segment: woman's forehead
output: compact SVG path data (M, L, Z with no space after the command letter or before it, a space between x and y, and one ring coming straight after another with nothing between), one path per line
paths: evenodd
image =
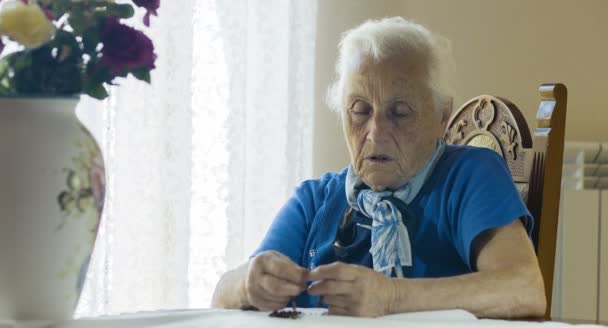
M392 70L385 70L379 71L369 70L367 71L358 71L351 75L346 84L346 95L357 95L368 96L375 95L383 97L404 96L418 93L428 85L426 79L420 74L411 74L406 71Z
M353 70L347 79L347 85L354 89L362 89L360 91L376 87L385 88L404 88L411 89L418 85L422 85L426 84L429 70L425 61L419 58L405 57L395 57L379 60L379 61L368 57L361 61L357 68Z

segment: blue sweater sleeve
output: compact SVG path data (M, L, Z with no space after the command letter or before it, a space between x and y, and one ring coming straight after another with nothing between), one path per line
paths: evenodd
M454 175L452 187L448 199L448 209L453 241L459 254L472 272L475 266L471 258L471 249L474 239L481 233L487 230L508 225L518 218L523 218L529 235L532 231L533 219L518 191L503 158L491 150L480 148L470 148L466 154L453 164L458 168L452 171Z
M302 257L312 222L316 214L317 210L321 205L323 201L325 192L324 189L331 177L330 175L326 175L320 179L304 181L295 191L293 195L279 211L264 238L259 248L254 252L253 256L265 251L274 250L279 252L287 256L294 262L302 265Z

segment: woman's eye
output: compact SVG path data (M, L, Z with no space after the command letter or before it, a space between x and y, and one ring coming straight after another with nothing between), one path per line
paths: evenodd
M413 113L413 109L405 102L399 101L394 104L391 111L392 114L397 117L405 117L409 116Z
M364 102L359 100L354 103L350 110L353 115L360 116L366 116L370 114L371 110L371 106L368 104Z

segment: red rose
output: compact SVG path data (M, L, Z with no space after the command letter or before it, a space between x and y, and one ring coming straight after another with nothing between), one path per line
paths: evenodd
M126 25L121 24L116 18L107 18L100 35L100 41L103 44L101 62L111 68L113 73L117 74L126 69L129 70L142 68L155 69L156 54L154 52L154 47L152 42L144 33Z

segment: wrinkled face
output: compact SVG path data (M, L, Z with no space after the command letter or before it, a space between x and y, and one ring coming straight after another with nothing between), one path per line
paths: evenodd
M427 163L432 156L437 139L442 136L448 117L447 110L445 115L434 109L433 96L427 82L427 74L423 64L413 64L398 58L391 58L378 62L367 59L352 73L347 77L344 87L342 116L343 120L343 128L355 173L371 188L377 191L388 189L396 189L403 185Z

